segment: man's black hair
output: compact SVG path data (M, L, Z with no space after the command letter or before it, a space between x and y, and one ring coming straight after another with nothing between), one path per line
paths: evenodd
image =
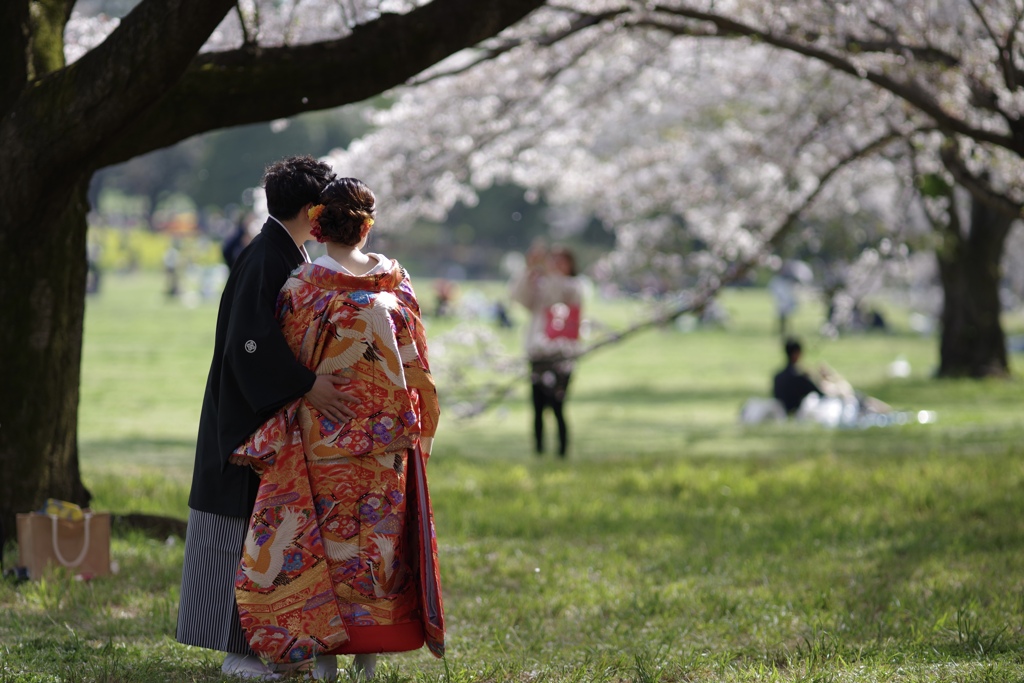
M797 339L791 337L786 340L784 348L787 358L792 359L794 355L802 352L802 347L800 343Z
M294 219L305 204L318 204L323 188L335 178L335 174L330 166L309 156L298 156L282 159L267 167L262 182L266 190L268 213L279 220Z

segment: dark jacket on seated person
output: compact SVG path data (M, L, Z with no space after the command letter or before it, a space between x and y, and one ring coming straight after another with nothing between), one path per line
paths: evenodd
M823 394L805 372L801 371L795 363L790 363L773 377L773 396L784 405L787 415L795 413L806 396L811 393Z

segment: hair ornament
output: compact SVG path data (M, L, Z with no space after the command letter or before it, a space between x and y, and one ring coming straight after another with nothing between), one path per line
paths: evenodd
M366 218L363 222L361 226L360 233L360 239L365 238L368 233L370 229L374 224L374 218Z
M319 219L325 208L325 204L316 204L318 205L311 206L307 213L311 228L310 233L318 242L323 243L327 241L323 235Z

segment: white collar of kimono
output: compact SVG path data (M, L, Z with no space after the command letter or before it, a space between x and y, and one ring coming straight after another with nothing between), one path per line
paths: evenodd
M385 271L383 256L369 251L366 255L377 262L366 271L360 275L355 274L329 255L325 254L319 257L314 263L343 274L363 277L376 274Z
M305 262L307 263L311 262L310 257L303 244L296 245L297 246ZM288 237L294 241L289 231L280 220L273 216L268 217L283 229L288 236Z

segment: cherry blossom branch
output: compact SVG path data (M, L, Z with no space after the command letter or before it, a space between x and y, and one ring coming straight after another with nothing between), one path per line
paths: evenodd
M955 56L934 46L928 45L913 45L896 40L886 41L881 41L858 38L846 38L844 44L847 50L868 53L890 53L911 55L917 60L928 63L938 64L945 67L955 67L960 65L960 60Z
M851 164L903 138L905 134L895 131L891 131L854 150L838 160L824 173L820 176L817 185L783 218L759 251L755 255L730 265L721 277L710 277L698 293L687 302L659 315L631 326L623 331L610 334L585 348L577 357L581 357L605 346L616 343L643 330L663 326L685 314L702 311L720 291L724 287L741 279L768 254L777 249L797 224L802 214L812 205L835 175Z
M998 47L1000 46L1001 42L986 16L980 7L976 0L968 0L969 3L975 15L993 43Z
M1014 90L1020 86L1019 80L1021 75L1013 61L1013 51L1017 32L1020 28L1021 21L1024 16L1024 8L1018 11L1012 25L1007 33L1005 41L1001 40L985 13L976 0L969 0L971 8L998 51L1000 68L1003 74L1004 83L1009 90Z
M494 59L529 42L542 46L551 46L590 27L624 14L626 10L615 10L597 14L579 14L566 29L550 35L540 35L530 38L515 37L499 42L491 47L480 49L477 58L466 64L452 69L442 70L427 74L420 78L411 80L408 84L413 87L434 81L459 75L471 70L483 63Z
M841 55L787 36L781 35L714 13L657 4L652 7L655 14L634 23L657 27L675 35L707 37L709 33L717 37L743 37L752 38L769 45L817 60L839 71L870 82L900 98L930 117L945 130L961 134L981 142L987 142L1024 156L1024 136L1008 135L975 126L945 110L935 98L916 83L899 81L883 72L862 67ZM713 33L657 18L657 13L707 23L714 27Z
M1013 60L1013 55L1018 49L1016 45L1017 39L1024 21L1024 5L1022 5L1018 11L1007 34L1007 39L1004 48L1004 67L1007 73L1007 86L1012 89L1016 89L1024 85L1024 73L1015 64Z
M1024 218L1024 203L1014 201L1004 194L993 190L990 183L980 176L970 171L953 144L945 144L940 151L940 156L945 166L953 176L957 184L967 189L973 198L980 199L990 206L1007 215Z
M574 115L574 110L583 110L597 105L604 99L613 95L620 86L634 78L634 72L629 72L607 82L604 88L594 91L577 102L577 106L562 113L561 118L553 119L546 128L558 128ZM545 72L539 79L546 83L552 83L593 49L601 47L600 40L595 39L576 49L562 61L547 64ZM531 111L536 105L535 99L528 97L518 99L502 97L500 109L495 113L495 118L516 120L521 113ZM509 131L498 128L476 138L474 144L475 150L482 150L501 140ZM422 170L423 175L428 176L444 172L451 160L441 157ZM529 137L518 141L518 146L510 156L515 156L521 146L529 142ZM543 129L533 131L535 135L543 133ZM644 63L639 63L637 69L643 68Z

